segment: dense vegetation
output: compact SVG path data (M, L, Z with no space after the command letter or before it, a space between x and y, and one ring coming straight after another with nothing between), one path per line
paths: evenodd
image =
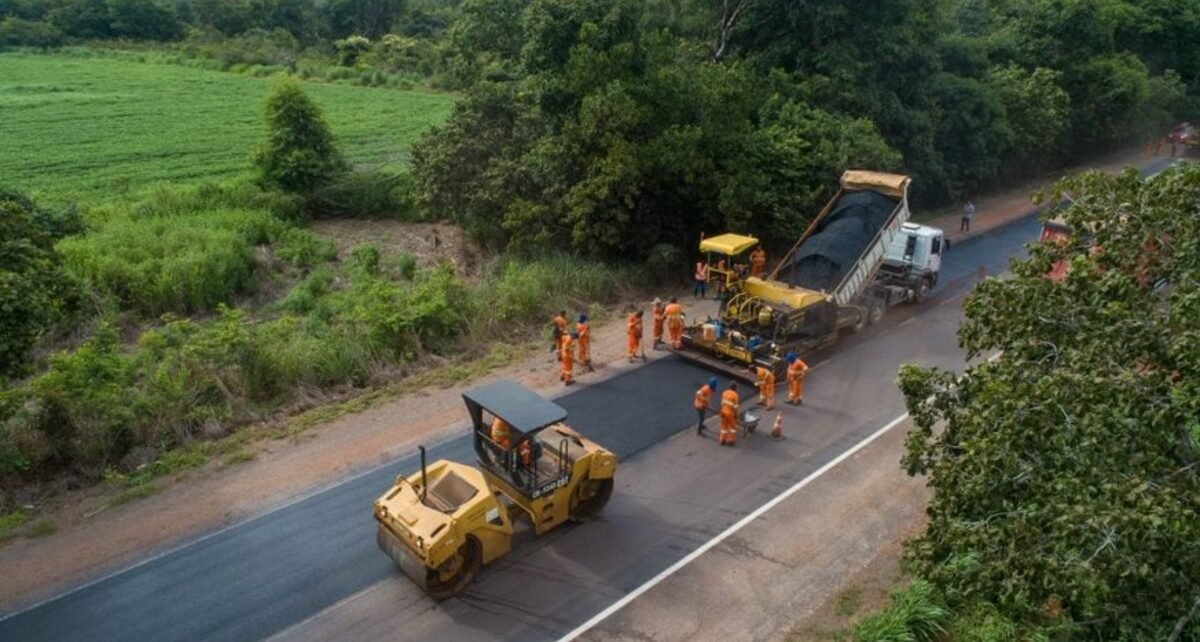
M1143 183L1132 170L1117 178L1092 173L1060 184L1075 197L1066 217L1074 230L1092 230L1065 243L1038 245L1028 259L1015 262L1011 279L985 280L969 299L959 339L972 356L1003 351L1000 359L973 366L963 375L909 366L899 380L915 423L904 462L910 473L925 475L934 492L926 532L910 544L908 556L914 570L936 589L932 594L964 617L960 627L1008 631L1001 639L1200 640L1200 446L1200 291L1194 286L1200 276L1200 165L1185 165ZM1044 277L1056 260L1071 264L1067 278L1058 284Z

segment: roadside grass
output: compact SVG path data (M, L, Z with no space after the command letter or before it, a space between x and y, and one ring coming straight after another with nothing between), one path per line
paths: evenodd
M861 589L857 587L850 587L839 592L835 598L835 613L842 617L850 617L857 613L863 604L863 593Z
M29 514L23 510L17 510L0 516L0 543L6 542L12 539L18 535L18 529L26 523L29 518Z
M29 528L28 535L31 538L38 538L52 535L58 531L58 526L52 519L41 519Z
M139 62L137 57L86 56L57 53L8 52L0 54L0 136L7 152L0 156L0 172L6 186L57 199L96 203L152 185L170 184L177 186L203 180L223 180L248 173L250 147L265 135L261 106L273 79L153 62ZM422 132L446 119L454 98L440 94L312 82L305 89L325 113L348 159L358 166L401 167L408 159L407 149Z

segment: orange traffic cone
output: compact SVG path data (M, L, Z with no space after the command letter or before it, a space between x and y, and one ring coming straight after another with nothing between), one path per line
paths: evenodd
M781 412L777 416L770 434L771 438L778 441L783 439L783 416Z

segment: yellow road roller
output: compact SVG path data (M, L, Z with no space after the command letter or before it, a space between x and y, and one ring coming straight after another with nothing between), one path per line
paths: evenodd
M566 425L567 410L513 381L503 380L462 394L470 416L476 467L443 459L426 466L425 448L421 447L421 471L397 477L393 486L374 503L374 516L378 523L378 543L404 573L432 597L441 600L457 594L470 584L479 568L510 552L515 528L531 527L538 536L570 520L583 521L598 514L611 496L617 456Z

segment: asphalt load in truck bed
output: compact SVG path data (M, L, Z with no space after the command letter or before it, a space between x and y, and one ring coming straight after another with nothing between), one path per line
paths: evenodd
M842 281L873 240L897 205L898 201L873 191L857 191L843 196L812 236L797 248L781 272L778 280L794 286L830 292Z

